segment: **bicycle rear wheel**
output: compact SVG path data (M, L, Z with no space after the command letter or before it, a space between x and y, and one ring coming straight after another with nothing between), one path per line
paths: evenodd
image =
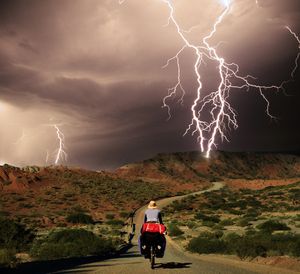
M150 253L150 257L151 269L154 269L155 261L155 255L154 248L155 247L151 246Z

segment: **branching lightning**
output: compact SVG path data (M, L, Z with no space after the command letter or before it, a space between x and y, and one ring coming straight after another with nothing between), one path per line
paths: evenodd
M286 28L294 37L297 40L298 44L298 52L297 56L295 60L295 64L294 69L293 68L291 75L293 79L298 68L298 63L300 56L300 40L298 36L297 36L295 32L293 32L289 26L286 26Z
M204 37L199 45L195 44L188 39L187 34L191 32L196 26L193 27L186 31L181 28L175 17L175 9L171 0L160 0L168 7L169 13L167 25L174 25L179 37L182 41L183 45L176 55L169 59L164 67L167 67L171 62L175 62L177 69L177 81L175 85L168 90L168 94L163 99L163 107L167 110L169 120L171 116L171 110L168 101L180 92L180 101L182 104L186 92L182 83L182 73L180 65L180 57L183 52L188 49L192 50L194 54L193 68L197 82L196 95L192 105L191 104L192 120L184 134L191 132L192 135L196 135L202 152L208 157L214 147L217 147L217 139L229 141L226 135L227 130L234 128L238 129L237 114L230 104L228 99L230 95L231 90L238 89L253 89L257 90L266 104L266 113L271 119L275 119L270 110L270 103L265 94L266 91L274 90L277 91L284 90L284 85L291 80L285 81L278 85L260 85L254 83L255 79L253 76L249 75L244 76L239 73L239 65L235 63L229 63L217 52L217 46L212 46L209 42L216 32L218 27L229 13L231 8L231 0L220 0L224 6L224 9L218 17L212 27L211 31ZM208 62L215 64L217 68L216 75L219 80L217 90L207 91L204 94L202 79L200 71L201 66ZM291 73L291 79L293 78L298 67L298 63L300 56L300 42L298 37L287 25L286 28L296 39L299 45L299 52L295 60L295 66ZM118 0L121 5L126 0Z
M56 153L55 164L57 165L61 159L61 161L66 161L67 159L67 154L65 150L65 137L61 130L60 130L56 124L53 125L53 126L56 130L57 138L59 142L59 146Z

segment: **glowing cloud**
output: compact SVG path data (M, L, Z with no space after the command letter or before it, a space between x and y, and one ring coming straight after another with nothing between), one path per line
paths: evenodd
M0 102L0 112L4 112L5 111L5 107L3 103Z
M230 5L231 1L232 0L220 0L221 4L227 7L228 6Z

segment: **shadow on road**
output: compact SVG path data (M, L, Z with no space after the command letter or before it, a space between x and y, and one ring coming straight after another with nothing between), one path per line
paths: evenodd
M16 267L11 269L7 268L0 269L0 273L15 274L44 274L51 273L59 271L63 271L77 267L85 264L92 263L105 260L106 259L102 257L92 256L91 257L79 258L62 259L56 260L46 261L30 262L21 264Z
M191 268L190 267L190 265L193 263L185 263L173 262L170 262L166 263L160 263L155 265L155 268L172 269Z
M119 253L113 255L103 256L94 256L74 258L59 259L55 260L47 261L40 261L24 263L19 265L15 268L0 268L0 274L39 274L60 273L67 273L69 269L80 268L85 268L85 264L100 262L104 262L109 259L112 259L122 257L134 257L141 256L133 252L123 253L127 251L131 246L126 246L128 247L122 249ZM83 272L80 270L76 270L68 273L78 273ZM102 266L106 266L103 263Z
M143 256L138 253L133 251L130 252L124 253L119 255L119 257L124 258L141 257Z

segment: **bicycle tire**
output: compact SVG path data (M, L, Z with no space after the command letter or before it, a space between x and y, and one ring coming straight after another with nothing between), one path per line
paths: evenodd
M155 261L155 255L154 248L155 247L151 246L150 253L150 257L151 269L154 269Z

